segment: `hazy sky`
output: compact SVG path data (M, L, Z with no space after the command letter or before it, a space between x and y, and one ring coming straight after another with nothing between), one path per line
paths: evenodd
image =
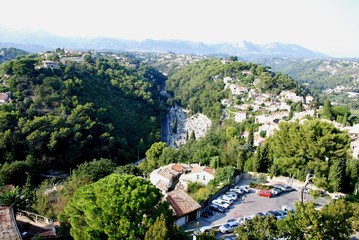
M281 42L298 44L304 47L338 57L359 57L359 0L214 0L85 0L63 0L59 1L39 0L6 0L1 2L0 26L16 29L42 29L57 35L68 36L104 36L125 39L140 40L148 38L155 39L177 39L199 41L207 43L230 42L245 40L257 43Z

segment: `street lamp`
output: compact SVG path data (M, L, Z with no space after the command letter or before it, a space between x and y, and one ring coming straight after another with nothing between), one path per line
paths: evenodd
M310 171L309 169L306 177L306 180L302 188L300 189L299 194L299 200L302 204L304 201L304 190L313 178L315 177L314 174L311 174L312 170L310 168Z

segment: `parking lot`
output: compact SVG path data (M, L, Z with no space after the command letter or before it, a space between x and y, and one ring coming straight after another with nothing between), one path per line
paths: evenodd
M257 195L255 190L253 188L250 193L244 194L245 198L245 202L242 202L241 198L233 203L225 213L215 212L214 211L214 215L206 218L202 217L195 222L192 223L187 226L186 229L191 229L200 228L204 226L219 226L226 223L228 219L236 219L236 220L240 217L245 217L257 214L259 212L265 213L270 210L277 210L281 209L283 205L287 205L295 209L295 202L297 202L299 198L299 192L295 191L288 192L284 192L277 196L271 198L263 197ZM305 198L307 202L314 201L321 205L329 203L329 200L325 198L321 198L314 200L309 194L305 194ZM236 185L249 185L249 180L242 180ZM221 239L229 235L224 235L218 232L217 231L216 238Z

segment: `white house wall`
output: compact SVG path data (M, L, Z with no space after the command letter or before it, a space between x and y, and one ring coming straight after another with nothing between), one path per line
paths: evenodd
M195 182L200 182L205 185L207 185L210 180L214 179L214 175L211 174L203 171L204 172L194 172L183 175L180 178L181 180Z

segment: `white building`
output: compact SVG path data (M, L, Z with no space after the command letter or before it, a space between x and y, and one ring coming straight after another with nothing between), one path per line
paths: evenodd
M174 188L174 187L178 180L181 174L187 171L186 167L182 166L179 164L169 164L169 165L161 167L152 171L150 174L150 179L151 183L161 190L164 194L165 193L170 189Z
M240 122L238 123L242 122L247 119L247 113L245 112L236 112L235 117L235 122Z
M263 131L267 132L266 133L266 137L268 137L272 135L273 135L275 130L279 130L279 127L277 123L273 122L267 122L265 123L258 128L259 133Z
M177 189L172 191L167 194L166 199L169 203L173 211L176 218L175 224L178 226L182 226L189 222L193 221L199 218L200 214L199 210L200 210L201 206L186 193L179 189Z
M200 166L198 165L191 170L191 172L181 175L180 179L181 183L182 181L189 182L199 182L203 184L203 185L207 185L209 181L214 179L215 175L215 169L205 166Z
M350 147L352 152L352 156L354 159L358 159L359 157L359 138L355 140L356 141L351 142Z
M259 123L263 124L268 122L272 122L277 119L278 119L278 116L274 115L264 114L266 115L259 115L255 117L255 123Z
M6 92L5 94L5 92L1 92L0 95L0 104L4 103L8 103L10 99L10 92Z
M52 69L57 68L57 63L53 61L48 60L44 60L46 61L43 61L43 64L45 68L54 68Z
M296 93L289 91L282 91L280 94L280 96L284 98L285 99L290 100L294 102L302 102L303 100L304 99L300 96L297 96Z
M356 159L358 159L359 157L359 124L356 124L356 125L349 127L342 128L341 130L347 130L349 135L352 139L350 146L352 153L352 157Z

